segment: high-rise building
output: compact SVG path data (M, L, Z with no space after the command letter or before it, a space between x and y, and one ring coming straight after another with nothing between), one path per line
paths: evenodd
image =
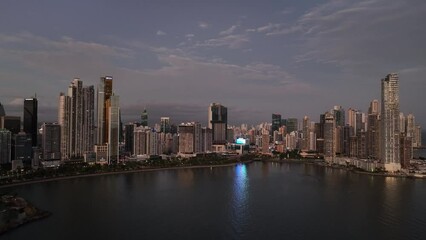
M107 126L108 139L107 141L109 154L108 155L109 157L108 162L109 164L118 162L119 158L119 129L120 123L119 114L120 110L119 105L119 97L112 94L106 102L107 110L107 116L108 128Z
M166 133L170 133L170 117L161 117L160 120L160 132Z
M83 106L82 137L82 147L84 152L93 151L93 147L95 143L95 91L94 86L89 86L83 87L83 103L82 108Z
M379 100L375 99L370 103L370 105L368 113L371 114L377 114L377 116L380 112L380 107Z
M58 122L61 127L61 159L63 160L70 159L71 157L71 140L70 142L71 132L70 130L71 126L71 113L72 115L71 106L71 97L62 93L61 92L59 97L58 112Z
M125 152L129 154L129 155L133 155L134 153L134 139L135 139L134 135L136 124L132 123L129 123L125 125L125 132L124 130L125 136Z
M209 105L208 114L208 126L211 130L212 128L213 141L213 145L221 145L226 144L227 134L227 121L228 117L227 112L227 108L218 103L213 103Z
M133 151L134 155L143 155L147 154L147 131L151 131L150 130L143 126L139 126L134 129L134 142Z
M400 117L399 124L400 122L399 130L400 128L400 133L405 133L406 131L406 116L405 118L404 113L400 112L399 119Z
M274 131L278 131L278 130L281 126L282 119L281 118L281 114L272 114L272 121L271 132L273 133Z
M0 117L6 116L6 114L3 106L0 101Z
M32 148L31 137L30 135L25 133L26 132L20 132L14 136L14 148L15 154L14 160L22 160L25 166L26 165L31 165L32 155Z
M379 157L379 145L380 141L379 140L379 124L378 113L374 111L369 111L368 118L366 142L366 155L371 159L378 159Z
M192 123L187 123L179 125L178 129L179 135L179 153L182 154L193 154L202 152L203 145L202 144L202 135L201 124L196 122L190 122Z
M302 144L301 148L306 151L310 149L309 143L310 143L309 139L310 135L310 125L309 118L306 116L304 116L303 121L302 132L303 136L302 137Z
M61 127L61 155L62 160L83 158L84 152L93 151L95 134L94 119L94 87L92 86L83 87L83 83L79 78L75 78L68 87L68 94L60 93L58 108L58 123Z
M10 131L6 129L0 129L0 164L7 164L11 162L11 137L12 135Z
M394 172L401 169L400 158L400 145L399 116L400 112L399 105L399 81L397 73L391 73L381 80L381 100L382 98L381 107L381 160L384 164L385 169L388 171Z
M61 127L59 124L55 123L44 123L42 126L42 155L44 160L46 161L61 160L61 143L60 145L61 138L60 133L61 135Z
M414 133L413 143L413 147L421 147L422 145L422 129L420 125L416 125Z
M334 118L336 122L336 127L339 126L345 126L345 110L341 107L343 106L334 106L333 110L332 110L334 117Z
M28 98L24 100L24 115L23 113L24 121L24 125L23 129L26 133L30 134L32 139L32 143L34 147L37 146L38 118L37 119L38 113L38 102L37 98Z
M329 162L333 162L336 152L335 126L335 122L333 114L332 114L328 112L325 114L324 133L324 157L325 161Z
M148 125L148 114L146 109L145 108L141 115L141 121L140 125L144 127L147 127Z
M113 91L112 92L113 84L113 78L110 76L100 77L100 82L98 86L97 93L97 144L101 145L102 144L106 144L108 141L108 127L109 123L108 118L108 108L107 103L112 95Z
M7 129L13 133L11 134L18 134L21 130L21 118L18 116L0 116L0 129L2 128Z
M298 131L298 119L296 118L288 118L286 122L286 124L287 132L290 133L294 131Z

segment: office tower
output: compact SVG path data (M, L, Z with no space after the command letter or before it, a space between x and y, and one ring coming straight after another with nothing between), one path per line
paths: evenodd
M370 103L370 104L368 113L371 114L377 114L377 116L380 112L380 109L379 100L375 99Z
M334 117L334 118L336 122L336 127L339 126L345 126L345 110L341 107L343 106L334 106L333 110L332 110Z
M46 161L61 160L61 143L60 145L61 138L60 133L61 135L61 127L59 124L55 123L44 123L41 128L42 134L42 155L44 160Z
M336 148L335 129L335 122L333 114L332 114L328 112L325 114L324 133L324 157L325 161L330 162L332 162L334 159L336 151L335 148Z
M6 129L0 129L0 164L7 164L11 162L11 139L12 135L10 131Z
M119 97L114 95L110 95L106 103L107 108L107 112L106 117L108 125L105 132L109 133L108 134L107 142L108 144L109 157L108 162L109 164L113 163L117 163L119 159L119 128L120 124L119 115L120 110L119 105Z
M85 152L93 151L95 133L94 120L94 87L90 86L84 87L82 82L79 78L75 78L68 87L68 94L60 93L58 108L58 123L61 128L61 157L63 160L74 159L78 159L82 158Z
M182 154L193 154L202 152L202 135L201 124L196 122L190 122L192 123L188 123L182 124L178 126L179 138L179 153Z
M13 133L11 134L18 134L21 130L21 118L18 116L0 116L0 129L2 128L7 129Z
M58 110L58 123L61 127L61 159L63 160L70 159L71 157L71 143L70 141L71 133L70 129L71 125L71 113L72 115L71 106L71 97L64 94L65 93L60 93L59 99Z
M281 126L282 118L281 120L281 115L279 114L272 114L272 123L271 132L273 133L274 131L278 131L278 130Z
M413 147L421 147L422 145L422 130L420 125L416 125L414 133L413 143Z
M406 118L406 124L405 122L406 132L406 136L409 137L413 138L414 137L415 127L416 127L415 120L415 116L412 114L408 114Z
M353 131L351 126L347 125L343 127L343 145L342 150L343 156L349 156L350 154L350 139L352 131Z
M160 138L160 134L154 130L151 130L146 132L146 146L147 154L150 155L160 155L162 151L161 146Z
M358 135L360 132L365 130L365 116L363 112L357 111L355 115L356 116L356 120L354 128L355 132L355 135Z
M351 108L349 108L348 111L348 120L347 124L355 129L356 125L356 112L358 112L358 110ZM354 134L353 132L352 134Z
M406 118L402 112L400 112L399 119L400 127L399 125L400 133L405 133L406 131L406 124L408 123L405 121L409 119L406 119Z
M33 147L37 146L37 136L38 126L37 128L38 120L37 116L38 114L38 102L37 98L28 98L24 100L24 112L23 117L24 115L24 126L23 131L31 135Z
M378 159L379 157L379 142L380 144L379 135L379 124L378 113L374 111L369 111L368 118L366 142L367 147L366 152L367 157L371 159Z
M213 138L213 145L222 145L226 144L227 134L227 117L228 119L227 112L227 108L218 103L213 103L209 105L208 114L208 126L211 130L212 128Z
M32 146L31 137L30 135L25 133L26 132L20 132L14 136L14 160L23 160L21 161L25 164L23 165L29 165L31 164L32 156Z
M160 132L167 133L171 132L170 131L170 117L161 117L160 120Z
M382 98L381 107L381 159L384 164L385 169L392 172L400 170L401 166L400 161L400 151L399 144L400 146L399 117L400 112L399 109L399 82L398 75L394 73L388 74L385 78L381 80L381 100Z
M93 151L93 147L95 143L95 90L93 85L89 86L83 87L83 106L82 137L82 147L84 152Z
M212 150L212 130L209 128L203 127L202 130L202 152L211 152Z
M148 114L146 109L145 108L141 115L141 126L146 127L148 126Z
M4 108L4 107L1 103L0 101L0 117L6 116L6 114Z
M411 160L413 156L412 145L412 137L408 137L407 138L406 133L401 133L400 138L400 156L401 168L405 169L409 168L410 164L410 160Z
M309 140L310 135L309 134L310 130L309 130L310 128L309 123L310 125L309 118L306 116L304 116L303 121L302 132L303 136L302 141L302 150L306 151L309 150L310 147L309 146L310 141Z
M137 126L133 123L129 123L125 125L125 132L124 130L125 136L125 152L130 155L133 155L134 153L134 138L135 126Z
M298 131L298 119L296 118L288 118L286 122L287 132L290 133L294 131Z
M146 148L147 143L146 140L147 136L146 132L150 130L147 129L143 126L138 126L140 127L135 127L134 132L134 140L133 151L134 155L142 155L147 154L147 146Z
M98 86L97 93L97 144L99 145L108 143L108 128L109 124L108 117L109 117L107 113L108 111L107 103L112 95L113 82L113 78L110 76L100 77L100 82Z
M82 137L83 139L82 133L83 111L83 84L81 80L75 77L68 88L68 95L70 98L71 103L70 104L71 108L70 109L70 121L69 125L70 129L70 134L69 132L70 140L69 142L70 146L70 154L71 158L79 158L83 156Z

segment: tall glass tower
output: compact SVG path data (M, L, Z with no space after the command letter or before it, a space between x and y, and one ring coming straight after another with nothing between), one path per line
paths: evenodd
M28 98L24 100L24 132L25 132L31 135L32 143L33 146L37 146L37 128L38 120L37 116L38 112L38 102L37 98Z
M384 164L384 166L387 171L394 172L401 169L400 158L399 140L400 134L399 123L400 119L399 94L399 79L397 73L391 73L381 80L381 150L381 159Z

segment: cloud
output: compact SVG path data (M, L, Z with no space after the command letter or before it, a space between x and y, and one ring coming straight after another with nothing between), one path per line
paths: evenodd
M210 25L208 23L200 21L199 23L198 21L198 25L201 29L205 29L209 28Z
M185 37L189 39L193 38L194 36L195 38L195 34L189 33L191 34L186 34Z
M194 46L197 47L226 47L231 49L235 49L240 48L250 41L248 37L248 36L241 34L238 34L234 35L229 35L217 38L205 40L204 42L198 43Z
M219 35L229 35L233 33L238 27L238 25L232 25L231 27L225 30L220 32Z
M23 98L16 98L12 99L11 101L9 101L8 105L13 106L23 106L24 100Z
M160 30L159 29L156 33L156 35L161 36L168 35L166 33Z

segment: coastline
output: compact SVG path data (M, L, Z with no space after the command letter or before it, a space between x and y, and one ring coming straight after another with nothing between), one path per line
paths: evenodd
M278 159L267 159L263 160L259 160L262 162L267 162L288 163L292 163L305 164L321 166L327 168L337 169L341 169L352 173L366 175L384 177L402 178L413 179L426 179L426 176L420 175L421 176L413 175L405 175L389 173L381 172L372 172L362 171L355 169L349 169L343 166L333 165L329 165L322 161L309 160L291 159L280 160Z
M386 177L404 178L417 179L426 179L426 176L407 175L403 175L388 173L372 172L360 171L356 169L349 169L345 167L341 166L328 165L323 161L314 160L308 159L309 160L293 159L285 159L283 160L271 158L272 159L250 160L244 161L225 164L211 165L182 166L174 167L145 168L141 169L133 170L115 171L86 174L48 178L31 180L1 185L0 184L0 189L25 185L48 182L57 181L80 178L102 176L107 175L124 174L129 173L148 172L166 170L190 169L205 168L210 168L227 167L234 166L240 164L244 164L251 163L256 161L263 162L288 163L305 164L321 166L327 168L340 169L357 174Z
M166 170L188 169L205 168L214 168L234 166L238 164L244 164L254 162L251 160L247 161L244 161L225 164L211 165L205 165L187 166L156 168L149 168L133 170L123 171L101 172L102 173L85 174L69 176L56 177L52 178L39 179L24 181L8 184L0 185L0 189L25 185L40 183L48 182L65 180L78 178L91 177L109 175L122 174L131 173L144 172L148 172Z

